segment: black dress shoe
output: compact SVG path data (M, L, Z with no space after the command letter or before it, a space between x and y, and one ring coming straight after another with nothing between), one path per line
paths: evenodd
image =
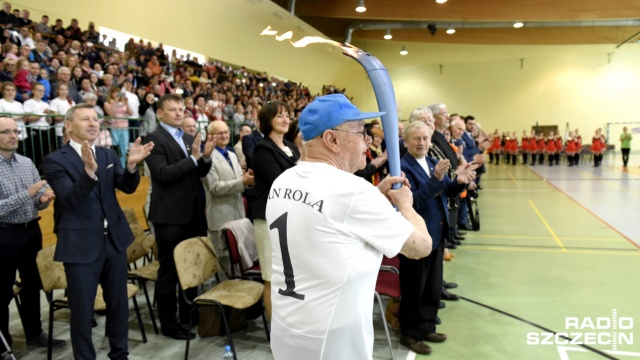
M447 249L457 249L457 246L455 244L448 242L446 246Z
M167 328L162 328L161 331L162 335L178 340L182 340L193 339L195 338L195 334L191 332L179 325L178 324L176 328L165 329Z
M433 332L435 333L425 334L424 333L423 338L424 340L429 342L440 343L444 342L447 338L448 337L444 334Z
M462 241L466 239L464 237L457 234L454 234L453 238L457 241Z
M459 231L457 233L458 236L463 236L467 235L467 233Z
M472 226L471 226L467 224L463 225L459 225L458 227L460 230L473 231L473 230Z
M42 348L47 348L48 346L48 342L49 338L48 335L43 332L35 338L26 341L28 349L29 348L39 347ZM60 347L66 345L66 343L64 340L56 339L52 339L52 346L55 347Z
M442 322L440 318L438 317L436 317L435 324L437 325L441 325Z
M432 348L428 345L422 341L406 335L402 335L400 341L400 343L414 352L418 354L426 355L432 353Z
M452 301L456 301L460 299L461 298L457 295L451 293L446 290L443 290L442 292L441 299L443 300Z
M457 283L443 281L443 287L446 289L450 289L459 287Z
M439 309L442 309L446 307L446 306L445 302L441 301L439 303Z

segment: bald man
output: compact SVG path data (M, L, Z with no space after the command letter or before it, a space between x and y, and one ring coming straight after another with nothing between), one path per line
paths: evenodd
M413 197L408 185L391 191L392 183L407 183L405 177L387 177L376 187L367 181L351 174L365 166L365 141L364 120L377 117L385 113L362 113L342 94L333 94L315 98L300 114L299 127L304 140L305 160L278 176L271 187L266 208L266 220L269 227L273 254L271 346L275 359L298 359L305 353L326 359L371 359L373 347L372 300L382 255L393 257L400 253L415 259L427 256L431 250L431 240L424 221L412 207Z
M246 188L254 184L253 170L243 173L237 155L227 148L230 140L230 133L227 124L222 121L212 121L208 127L208 135L215 137L215 149L212 154L212 165L206 177L201 178L205 190L206 202L206 213L209 237L213 244L220 262L227 268L229 256L228 250L219 230L226 222L245 218L245 210L242 198L242 194Z

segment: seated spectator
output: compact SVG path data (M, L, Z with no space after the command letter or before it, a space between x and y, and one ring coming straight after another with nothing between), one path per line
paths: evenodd
M32 38L31 35L29 27L29 26L24 25L26 26L21 26L19 29L18 39L20 40L21 45L28 45L30 49L34 49L35 47L35 43Z
M94 23L91 20L88 25L88 30L83 33L83 35L86 39L86 41L91 42L95 44L99 44L100 42L100 32L96 31Z
M64 37L66 35L66 31L64 27L63 26L63 21L60 19L56 19L55 26L54 24L51 28L52 32L56 35L56 43L58 39L58 36Z
M0 24L2 24L6 25L11 24L14 20L14 16L11 12L11 5L9 2L5 2L2 6L2 11L0 11Z
M2 64L3 64L3 69L0 73L0 80L1 82L5 82L7 81L11 82L13 81L14 73L16 70L16 60L18 59L13 59L9 57L5 58Z
M21 16L19 20L21 26L26 26L30 28L32 27L33 23L33 22L30 18L30 14L29 10L25 9L24 8L21 12Z
M146 65L146 67L150 69L153 76L154 75L159 75L162 71L162 67L158 60L157 56L153 55L152 57L151 55L151 59Z
M41 22L35 25L34 29L36 32L48 35L54 35L54 34L53 30L49 27L48 22L49 24L49 18L47 15L43 15L41 19Z
M40 69L40 76L38 80L38 82L42 84L45 88L45 92L43 97L43 101L47 101L48 102L51 95L51 84L49 80L49 73L47 69Z
M24 156L30 155L24 141L28 137L26 130L23 115L24 111L22 103L16 101L16 86L11 82L3 82L1 90L2 92L2 99L0 99L0 112L12 114L13 115L4 115L2 116L10 117L16 121L18 128L21 132L18 138L19 142L19 146L17 150L18 153Z
M62 139L63 135L62 129L64 126L64 116L69 109L76 104L74 100L69 96L69 87L67 83L58 83L56 89L57 98L50 100L50 108L55 114L60 115L53 118L55 129L55 133L58 143L58 147L62 147L63 143Z
M143 97L138 111L139 116L144 119L143 123L141 126L141 135L145 135L151 133L156 129L157 125L157 121L156 114L157 108L156 101L157 103L157 98L155 94L151 92L147 92Z
M111 121L111 132L113 141L117 146L121 161L124 166L129 143L129 130L128 132L129 122L128 117L133 115L125 92L116 87L112 87L109 91L108 99L104 104L104 109L106 114L111 117L115 117Z
M78 24L78 20L74 18L74 19L71 20L71 24L68 28L67 26L65 33L65 37L74 40L80 41L82 38L82 31L79 27Z
M29 56L29 61L38 63L40 67L44 67L48 66L49 62L49 58L46 53L46 44L43 39L36 43L36 47L31 52Z
M19 53L19 46L11 42L8 42L2 45L3 52L1 56L5 59L12 59L16 61L17 61L19 57L18 53Z
M26 59L20 59L17 63L17 71L13 78L13 82L17 89L17 95L16 97L19 101L23 101L29 98L32 86L27 77L29 73L29 61Z

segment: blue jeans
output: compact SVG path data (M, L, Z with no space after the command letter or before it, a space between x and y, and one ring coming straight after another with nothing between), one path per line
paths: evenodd
M125 167L125 161L129 144L129 133L128 129L112 128L111 130L111 134L114 145L117 145L121 161L122 166Z

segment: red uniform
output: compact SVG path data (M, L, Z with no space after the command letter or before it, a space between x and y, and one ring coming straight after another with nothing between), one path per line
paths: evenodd
M556 153L557 149L556 146L555 139L550 137L546 142L546 147L545 149L548 154L552 154Z
M602 135L598 137L593 137L592 142L591 148L591 152L595 154L601 154L605 148L605 143L604 138Z
M578 151L577 142L575 138L569 138L566 143L566 147L565 150L567 154L572 155L576 153Z
M518 147L517 138L507 138L506 140L505 147L505 151L512 155L517 153L518 149Z
M555 145L556 149L558 152L562 151L563 146L562 137L558 135L555 139Z
M539 153L542 154L544 153L546 146L546 142L544 138L542 137L537 139L537 148Z
M489 152L499 152L501 149L501 140L500 136L496 136L494 135L492 142L492 144L489 149Z

